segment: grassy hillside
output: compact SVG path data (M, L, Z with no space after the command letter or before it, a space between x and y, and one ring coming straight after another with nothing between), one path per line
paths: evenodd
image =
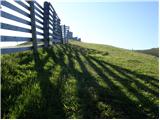
M2 111L1 109L2 118L158 118L159 113L158 111L159 101L158 97L159 93L158 76L158 59L152 56L117 48L111 46L90 44L79 42L72 42L67 45L55 45L47 50L39 49L39 62L35 64L32 56L32 52L29 51L7 55L3 55L1 58L2 74L1 86L2 96ZM38 66L38 70L34 68Z
M135 51L139 52L152 55L158 57L159 57L159 48L151 48L153 49L141 50L137 50Z

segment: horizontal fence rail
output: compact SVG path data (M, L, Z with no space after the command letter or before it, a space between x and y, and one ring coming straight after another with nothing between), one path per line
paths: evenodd
M47 47L52 43L62 43L62 33L60 20L61 21L52 5L48 2L44 2L44 6L41 6L38 2L34 1L30 1L26 0L27 1L14 0L15 4L10 3L9 0L7 1L4 0L2 1L1 2L2 7L1 12L1 17L7 19L29 26L31 28L27 28L19 26L18 26L15 24L7 23L4 21L1 22L1 29L8 30L25 33L28 33L32 35L32 37L23 37L13 36L1 35L1 41L4 42L32 42L32 46L24 47L4 48L1 49L1 54L5 54L19 52L29 50L33 50L34 56L35 58L37 55L37 49L41 47ZM26 16L24 17L20 17L20 16L13 14L3 10L3 7L5 7L24 16ZM37 41L38 42L42 42L45 44L43 45L38 45ZM17 6L20 6L24 8L23 10L19 7ZM39 36L43 37L41 38L37 37ZM25 19L25 17L29 18L27 19ZM28 12L25 11L30 11Z
M4 42L16 42L14 41L18 42L16 41L21 42L25 41L28 42L32 40L32 38L24 37L20 37L6 36L1 36L1 41Z
M32 50L33 48L33 46L27 46L25 47L18 47L14 48L16 47L12 48L11 47L9 48L2 48L1 50L1 54L6 54L11 53L20 52L28 50ZM38 48L40 48L44 47L44 45L39 45Z
M20 47L18 48L2 48L1 50L1 54L6 54L11 53L20 52L28 50L31 50L33 48L31 47Z

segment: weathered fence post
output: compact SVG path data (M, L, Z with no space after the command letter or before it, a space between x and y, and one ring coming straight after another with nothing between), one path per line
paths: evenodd
M60 36L61 42L63 45L63 41L62 32L62 28L60 24Z
M66 42L66 26L64 24L64 37L63 44L67 43Z
M61 27L60 25L61 21L58 17L57 23L58 25L57 24L58 28L57 27L58 31L58 39L60 42L61 44L62 40L61 42L62 38L62 34Z
M55 16L54 18L55 14L55 11L52 10L53 17L52 15L53 22L52 20L53 24L52 25L52 43L55 43L55 32L54 32L56 27L55 26ZM50 5L51 6L52 6L51 2ZM50 7L50 9L51 9L51 8Z
M34 2L35 1L28 1L28 2L30 6L30 10L31 24L32 37L33 51L35 62L38 62L38 57L37 46L37 42L36 29L35 15Z
M44 2L44 40L45 44L44 42L44 46L46 49L49 45L49 3L48 2Z

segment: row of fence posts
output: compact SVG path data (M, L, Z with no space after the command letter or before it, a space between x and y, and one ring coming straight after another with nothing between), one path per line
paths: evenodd
M28 1L30 6L31 23L32 41L33 49L33 53L35 61L36 62L38 62L38 53L37 48L38 50L37 43L36 29L35 10L34 1ZM50 40L49 35L49 7L50 3L46 2L44 4L44 15L43 17L44 23L43 27L44 31L43 29L44 35L44 48L50 47L49 46L49 38Z
M60 20L57 14L52 5L48 2L44 2L44 6L43 7L39 5L36 1L32 0L28 1L29 0L25 1L28 3L29 7L26 5L21 1L14 1L16 2L24 8L30 11L30 13L27 13L19 8L10 3L6 1L0 1L1 5L6 7L21 14L24 14L28 19L29 17L31 21L25 20L25 19L15 15L13 15L2 10L1 13L1 17L5 18L21 23L26 24L31 26L31 30L26 28L20 27L10 24L4 22L4 24L2 21L2 29L4 29L16 31L31 33L32 37L32 39L26 37L8 36L1 36L2 40L3 41L7 42L8 41L14 41L12 42L19 41L32 41L32 46L35 62L38 62L38 48L40 47L37 42L42 40L44 43L44 48L48 48L50 45L50 41L55 42L59 42L63 43L62 36L62 30L60 24ZM10 48L7 48L6 51L8 50L8 51L12 50L15 51L17 50L18 52L18 48L15 48L14 50ZM43 36L43 40L38 38L37 34L38 35L42 35ZM43 33L39 32L36 30L37 28L43 31ZM44 21L42 22L35 17L38 17L42 19ZM26 49L22 50L22 51L31 49L28 46ZM37 25L36 22L40 23L41 25L42 26ZM8 53L13 53L11 52L5 52ZM39 9L37 7L38 5ZM38 14L42 13L41 14L41 15ZM39 13L36 12L38 11ZM51 30L52 32L49 31ZM51 36L52 38L49 37Z

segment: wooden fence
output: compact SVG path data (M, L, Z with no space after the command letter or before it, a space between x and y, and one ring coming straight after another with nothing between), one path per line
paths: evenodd
M43 7L35 1L27 1L23 2L23 1L16 0L13 2L15 2L21 6L25 9L30 11L30 13L28 13L25 11L7 1L1 1L2 8L3 8L4 5L6 7L21 14L30 19L30 21L27 20L23 18L12 14L5 11L2 10L4 9L1 9L1 17L8 19L24 24L28 25L32 28L31 29L20 27L15 25L9 24L4 21L1 22L1 29L11 30L21 32L27 33L31 33L32 37L23 37L11 36L7 36L1 35L1 41L4 42L18 42L16 41L23 42L32 42L32 46L26 47L5 48L3 48L1 50L1 54L5 54L22 51L29 50L33 49L33 52L36 56L37 52L37 49L44 46L45 48L49 47L50 43L61 43L62 41L62 34L60 22L60 19L57 14L52 5L48 2L44 2L44 7ZM38 45L37 42L42 42L45 44L43 45ZM37 35L39 35L43 37L44 38L37 38ZM38 28L40 30L44 32L41 32L37 31ZM39 23L40 25L36 24Z

